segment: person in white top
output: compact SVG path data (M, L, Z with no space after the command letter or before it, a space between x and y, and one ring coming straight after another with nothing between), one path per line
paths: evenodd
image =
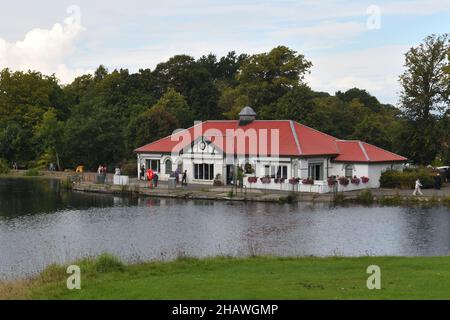
M422 191L421 190L422 185L419 178L416 181L415 185L415 189L413 195L416 196L418 195L416 194L423 195Z

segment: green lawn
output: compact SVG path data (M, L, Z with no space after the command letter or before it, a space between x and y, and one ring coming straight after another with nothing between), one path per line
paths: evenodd
M148 263L139 265L123 266L105 257L102 261L84 261L79 263L82 270L82 290L69 291L66 287L66 276L64 267L51 267L38 278L26 285L21 294L25 297L35 299L450 299L450 257L404 258L400 257L362 258L290 258L259 257L244 259L218 258L201 260L185 259L169 263ZM382 290L367 290L366 281L369 276L366 272L367 267L374 264L381 268Z

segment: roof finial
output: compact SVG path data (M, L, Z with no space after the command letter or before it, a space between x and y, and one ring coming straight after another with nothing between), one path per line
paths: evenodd
M245 106L239 114L239 125L242 126L246 125L254 121L255 120L257 115L253 108L249 107L251 106Z

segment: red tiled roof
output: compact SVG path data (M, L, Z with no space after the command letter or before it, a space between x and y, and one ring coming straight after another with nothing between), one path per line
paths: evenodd
M348 141L336 140L340 152L339 156L334 159L334 161L343 162L393 162L398 161L402 162L407 161L407 158L401 156L385 150L364 142L358 141Z
M278 130L280 143L278 152L280 156L313 156L326 155L332 157L337 161L372 162L406 161L407 159L369 144L357 141L343 141L331 136L301 124L288 120L270 121L256 120L244 126L240 126L238 121L207 121L173 135L164 138L134 150L138 153L165 153L178 152L203 136L221 149L226 153L241 155L269 155L277 150L271 150L271 132ZM258 138L256 143L245 137L245 143L241 143L238 151L236 135L234 139L234 146L225 144L225 139L228 130L232 130L243 140L242 134L250 136L252 131L259 136L267 132L267 140ZM191 137L189 141L182 138L186 133Z

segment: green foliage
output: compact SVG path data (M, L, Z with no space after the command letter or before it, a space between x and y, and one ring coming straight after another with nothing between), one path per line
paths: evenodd
M125 266L122 261L118 258L110 254L105 253L96 258L95 262L95 266L96 270L100 273L105 273L119 271L123 271L125 267Z
M373 203L374 199L374 197L371 191L372 190L367 189L365 190L364 190L358 194L357 199L358 202L364 204L369 204Z
M4 159L0 159L0 175L4 174L8 174L10 171L10 167L8 162Z
M434 175L433 171L426 169L420 169L416 170L406 170L402 172L400 171L390 170L383 172L380 178L380 183L382 188L391 188L410 189L414 189L416 180L419 178L423 188L432 188L434 185Z
M333 197L333 202L336 204L341 204L345 202L346 198L343 192L340 192L336 193Z
M28 169L24 174L24 176L30 177L34 177L39 176L41 175L38 169L34 168L30 169Z
M38 169L34 168L30 169L28 169L24 174L24 176L30 177L34 177L39 176L41 175Z
M443 150L449 150L448 139L450 133L448 129L444 130L440 124L449 110L448 89L450 81L450 74L444 70L450 65L448 52L450 48L448 35L433 35L424 39L423 43L416 47L411 48L405 55L405 65L406 69L400 77L400 82L402 86L401 103L404 114L408 121L408 130L405 138L406 144L410 150L409 155L412 159L422 164L429 164Z

